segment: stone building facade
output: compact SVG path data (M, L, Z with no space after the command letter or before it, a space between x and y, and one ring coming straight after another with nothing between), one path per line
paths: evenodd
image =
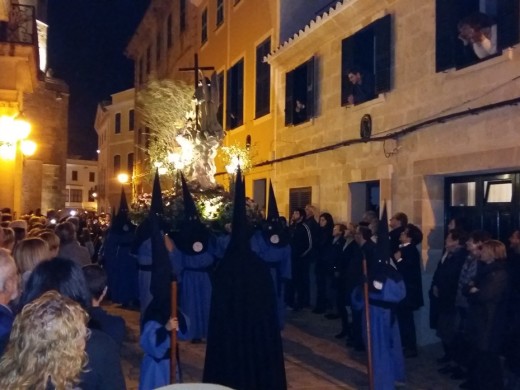
M185 78L178 68L193 66L193 54L198 53L201 66L212 66L223 75L223 122L228 131L225 144L244 143L248 134L252 138L254 168L246 179L247 194L255 197L255 180L272 179L281 213L288 217L295 207L311 203L332 214L337 221L359 221L367 208L378 210L385 201L390 213L402 211L423 230L425 238L422 244L425 297L435 267L442 251L447 222L451 217L464 217L472 228L483 228L505 241L513 228L520 226L520 145L518 106L520 102L520 51L518 43L519 0L453 2L449 0L353 0L303 2L296 0L215 2L200 0L167 2L153 1L126 51L136 61L136 90L155 72L159 78ZM470 44L464 46L459 38L458 24L476 14L489 20L489 53ZM255 110L258 89L259 47L269 36L271 49L266 56L269 67L269 111L260 117ZM234 86L228 83L242 77L243 123L231 128L226 122L236 103L227 99ZM418 315L419 341L425 344L434 338L428 330L426 306ZM349 76L363 75L365 82L355 88ZM167 35L173 30L171 47L167 38L157 38L162 33ZM360 98L369 84L372 96ZM157 54L157 47L169 48L162 54ZM235 67L243 59L239 73Z
M137 149L135 144L134 135L136 127L134 103L135 93L134 88L112 94L110 102L104 102L98 105L94 127L98 135L98 164L99 168L97 186L98 211L112 213L119 205L122 184L116 179L119 174L124 173L128 175L129 181L125 185L129 201L134 183L132 177L134 170L135 154Z
M25 158L23 173L23 193L22 212L41 208L43 212L50 209L57 210L65 206L66 168L68 133L68 108L69 94L68 87L63 81L49 77L42 76L43 80L39 81L34 91L24 97L24 114L32 125L31 138L38 145L34 156Z
M442 252L446 222L450 217L463 216L472 222L472 228L486 228L496 237L506 240L512 229L519 226L517 209L520 135L517 130L519 126L520 51L518 46L503 45L493 56L472 62L443 67L441 27L457 35L457 28L440 19L443 1L385 0L339 1L322 15L312 20L290 39L282 43L269 57L276 82L275 100L276 134L274 168L274 180L279 208L287 215L293 206L290 194L302 190L310 193L312 202L341 221L359 221L367 206L386 202L389 213L403 211L425 233L422 246L425 296L435 267ZM377 83L378 72L387 73L386 89L366 102L354 105L344 104L342 88L348 80L347 64L364 59L348 57L367 55L358 43L371 45L376 57L364 61L372 64ZM296 126L287 123L288 74L312 58L314 63L314 114ZM427 309L423 308L418 316L421 343L428 342L432 336L427 330ZM388 59L379 50L387 37L389 41ZM371 120L371 133L360 134L360 126L367 130L368 114ZM516 12L516 28L518 32L518 2L510 2ZM377 201L369 200L375 186ZM494 16L500 24L503 13ZM373 40L366 39L372 28ZM377 36L385 27L387 35ZM387 62L388 69L377 68Z

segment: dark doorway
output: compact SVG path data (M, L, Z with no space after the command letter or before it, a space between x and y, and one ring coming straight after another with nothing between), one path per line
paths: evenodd
M489 232L494 237L506 243L513 230L519 227L520 173L510 173L459 177L445 178L445 227L453 217L460 219L467 230L481 229Z

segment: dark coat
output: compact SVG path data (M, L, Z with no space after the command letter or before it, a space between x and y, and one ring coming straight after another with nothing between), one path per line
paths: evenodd
M467 256L467 252L465 248L459 248L459 249L447 255L446 259L442 263L440 260L434 274L432 282L432 288L436 285L439 293L437 298L439 311L455 309L455 300L460 272Z
M343 256L349 258L346 275L347 297L349 303L353 290L362 283L363 279L363 259L364 255L363 252L356 241L352 241L343 253Z
M461 247L447 256L444 262L439 261L433 277L432 284L429 292L430 302L430 327L436 330L439 313L455 312L455 301L458 285L458 281L462 267L468 254L466 247ZM436 285L440 296L436 297L433 294L433 287Z
M90 319L89 324L89 328L97 329L107 334L115 341L120 349L125 335L125 320L121 317L108 314L105 310L100 307L92 307L89 311Z
M390 231L389 233L390 247L390 251L392 258L394 258L394 254L399 250L400 242L400 237L401 233L405 230L405 226L401 226Z
M91 335L88 339L86 345L86 352L88 356L88 363L86 369L81 373L79 388L86 390L110 390L115 389L122 390L126 389L125 380L122 371L120 359L117 346L110 336L96 329L91 329Z
M313 242L312 237L312 231L306 223L300 222L293 225L291 235L291 243L290 241L291 249L292 259L297 261L301 258L305 256L309 256L311 254Z
M401 259L396 259L396 265L397 269L402 276L406 287L406 297L401 301L400 305L406 306L408 309L416 310L424 305L422 286L421 263L421 257L416 245L411 244L400 248L401 255Z
M319 264L322 268L323 273L324 273L328 276L334 276L334 271L339 263L341 262L342 252L345 241L343 237L341 237L334 242L331 236L331 240L320 249L319 258ZM315 267L318 268L318 263Z
M466 292L467 293L469 305L468 312L468 333L472 338L472 343L479 351L498 352L501 347L504 335L506 320L506 311L508 287L508 274L504 263L497 261L490 264L481 264L474 282L474 286L479 290L473 293L469 292L469 285Z

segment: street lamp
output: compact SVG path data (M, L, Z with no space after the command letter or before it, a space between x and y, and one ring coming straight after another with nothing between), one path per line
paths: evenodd
M0 158L7 160L14 160L16 157L18 144L20 144L20 150L23 156L30 156L34 154L36 150L36 142L25 139L30 135L31 127L30 123L23 119L18 115L17 117L7 116L0 116Z
M125 173L119 173L117 176L117 181L123 185L127 183L128 183L129 179L129 175Z

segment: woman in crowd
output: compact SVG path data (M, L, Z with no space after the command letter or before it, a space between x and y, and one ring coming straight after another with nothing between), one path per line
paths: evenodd
M3 236L4 238L2 244L1 242L1 247L7 250L11 253L12 253L15 243L15 234L13 229L8 227L3 227Z
M502 369L499 355L505 331L508 287L508 275L506 267L506 249L504 244L497 240L488 240L482 244L480 263L475 279L467 286L466 291L469 303L468 314L468 324L470 340L470 344L474 349L473 358L470 364L470 379L467 388L474 389L499 390L503 389Z
M51 259L57 257L60 245L60 240L59 238L54 232L50 231L44 231L39 234L39 237L47 243L49 251L49 259Z
M87 312L91 304L91 297L82 269L72 260L56 258L51 260L42 262L34 269L27 283L26 288L21 298L21 306L28 304L50 290L54 290L80 304ZM122 371L118 347L109 335L95 329L90 329L92 335L87 339L86 350L89 361L85 371L81 375L79 387L83 390L98 389L126 389L125 383Z
M321 213L319 220L319 231L317 243L313 244L313 245L316 250L316 262L315 266L316 286L316 305L313 311L316 314L323 314L331 304L327 300L327 276L328 274L327 261L323 254L329 250L329 248L332 244L332 235L334 224L331 214L327 213Z
M19 272L22 277L22 287L25 285L33 269L41 262L49 259L49 249L47 243L40 238L34 237L29 237L19 242L14 251L13 256L16 262Z
M86 363L85 347L88 331L86 326L87 314L78 304L54 291L49 291L25 306L15 319L8 346L6 351L0 362L0 389L70 389L78 382L79 375Z

